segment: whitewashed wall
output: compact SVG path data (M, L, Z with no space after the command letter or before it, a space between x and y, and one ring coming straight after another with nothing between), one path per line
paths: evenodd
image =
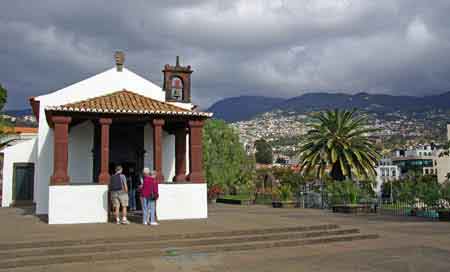
M68 173L70 177L70 183L80 184L81 183L93 183L93 155L92 151L93 147L94 131L94 124L90 121L86 121L74 127L71 127L69 135L69 158Z
M41 101L40 110L39 126L37 142L37 155L35 169L35 181L36 191L35 189L36 214L48 214L48 189L51 175L53 171L53 130L50 129L48 125L45 117L45 113L44 109L45 105L45 101Z
M108 218L107 213L108 185L56 185L54 186L49 186L49 205L48 216L49 224L63 224L86 223L106 223Z
M153 169L153 129L150 123L144 126L144 148L146 152L144 155L144 167L149 167L147 168Z
M8 207L12 205L13 198L12 194L13 186L13 163L35 163L36 159L36 139L26 141L20 142L12 146L5 147L1 151L4 155L3 173L2 196L2 207ZM35 186L33 195L36 196L36 184Z
M165 92L158 86L144 78L125 68L120 72L116 71L115 67L103 72L54 92L35 98L40 101L45 100L46 105L60 105L68 103L76 102L87 99L108 94L113 92L120 91L124 89L161 101L165 101Z
M190 144L189 137L189 133L186 137L186 175L190 174L189 173L190 161L189 151L190 153L190 147L189 142Z
M50 177L53 171L53 130L49 128L45 115L45 106L62 105L67 103L76 102L87 99L126 89L151 98L161 101L165 101L165 94L160 87L156 85L144 78L124 68L122 72L117 72L115 67L106 71L57 91L44 95L36 97L36 100L40 101L40 107L39 112L40 116L38 137L37 144L37 159L35 173L36 194L35 197L37 214L48 214L49 183Z
M447 180L447 174L450 173L450 157L446 156L441 156L443 157L438 157L435 159L437 172L437 178L438 182L442 184L443 183Z
M207 187L206 183L194 184L185 183L187 184L159 184L159 198L157 204L157 214L158 220L192 219L203 219L208 217L207 202Z
M163 153L162 167L162 171L165 179L165 182L172 182L175 175L175 136L171 135L164 131L163 134L163 139L162 143L163 147L162 153Z

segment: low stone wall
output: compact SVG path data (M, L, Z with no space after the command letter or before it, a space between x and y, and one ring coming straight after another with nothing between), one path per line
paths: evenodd
M207 187L206 183L164 183L159 185L159 198L157 202L157 214L158 220L192 219L204 219L208 217L207 198Z
M87 185L59 185L49 186L49 201L48 224L65 224L88 223L106 223L108 218L108 185L91 184Z

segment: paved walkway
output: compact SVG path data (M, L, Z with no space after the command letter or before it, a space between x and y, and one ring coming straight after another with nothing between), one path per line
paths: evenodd
M82 264L70 264L18 269L14 271L194 271L428 271L450 271L450 223L426 221L409 217L395 217L371 215L365 216L356 216L333 214L327 211L307 209L275 209L263 206L246 207L225 205L215 205L210 207L209 220L164 221L157 227L148 227L137 224L122 226L110 224L62 225L48 225L22 209L0 209L1 224L0 243L42 241L92 239L133 236L207 232L246 229L327 224L338 224L344 227L356 227L367 233L376 233L380 235L380 239L287 248L278 248L240 252L184 255L171 257L160 257L128 260Z

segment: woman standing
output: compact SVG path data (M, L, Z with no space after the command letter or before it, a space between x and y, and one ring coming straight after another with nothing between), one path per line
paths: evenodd
M141 196L143 200L143 225L147 225L150 216L150 225L159 225L156 221L155 215L156 211L156 201L159 197L158 190L158 184L156 178L155 171L150 171L149 168L143 168L143 183L141 192Z

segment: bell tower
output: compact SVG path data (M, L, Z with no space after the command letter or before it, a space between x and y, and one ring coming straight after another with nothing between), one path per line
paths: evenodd
M164 75L164 84L163 89L166 93L166 102L172 102L191 103L191 73L193 72L190 65L186 66L181 66L179 62L179 55L176 58L176 65L174 66L167 64L164 66L164 70L162 71Z

